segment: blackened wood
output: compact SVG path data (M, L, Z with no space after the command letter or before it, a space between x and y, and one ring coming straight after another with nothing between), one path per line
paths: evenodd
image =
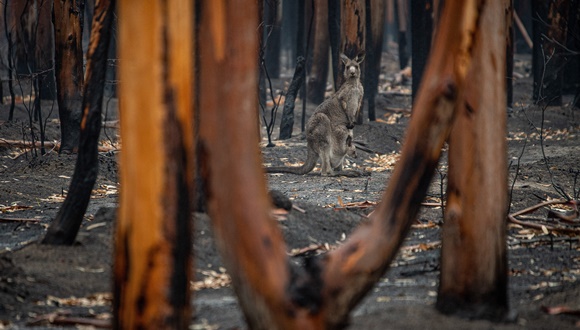
M82 37L82 28L84 8L83 0L54 1L53 11L55 40L55 66L57 90L57 96L61 133L61 148L58 153L69 153L76 152L78 147L82 114L83 68Z
M74 243L88 205L91 193L98 174L98 146L101 122L102 105L107 56L111 29L111 22L115 5L115 0L99 0L94 18L92 35L87 57L87 82L84 86L83 113L80 129L80 140L78 157L68 193L55 218L49 227L42 243L56 245L70 245Z
M268 74L271 78L279 78L280 74L280 58L281 36L281 18L278 14L278 8L280 5L279 0L269 0L264 3L264 24L265 22L264 31L266 40L265 57L265 62Z
M322 103L325 94L329 63L329 44L330 46L328 30L328 1L316 1L313 3L315 12L314 19L314 36L312 44L312 63L308 81L308 89L307 93L309 101L316 104Z
M408 19L407 2L403 0L395 0L394 3L396 15L395 16L397 24L397 28L399 63L399 67L402 71L408 64L409 58L407 47L407 33L408 25L407 23Z
M283 111L281 119L279 138L281 140L288 139L292 136L292 132L294 124L294 115L295 101L298 93L303 83L304 72L305 68L305 61L304 57L299 57L297 60L297 65L290 85L285 99Z
M410 2L411 17L412 49L412 92L413 104L417 95L430 50L433 27L433 0L418 0Z
M332 65L333 83L335 91L339 90L338 82L338 78L341 74L340 69L340 61L339 56L340 52L341 34L340 35L341 27L341 15L340 11L341 9L340 0L328 0L328 25L330 41Z
M385 3L381 0L366 0L366 7L367 13L366 24L367 30L365 64L366 72L364 82L364 88L369 120L376 121L375 104L375 99L378 89L379 78L381 66L381 60L383 44L384 18L385 16Z

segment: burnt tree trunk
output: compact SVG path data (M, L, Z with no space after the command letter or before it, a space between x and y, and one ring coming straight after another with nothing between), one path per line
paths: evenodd
M366 7L365 0L343 0L341 3L340 14L341 12L341 52L350 58L354 58L365 50L366 34ZM343 64L340 62L339 69L337 89L339 89L345 79L342 74L343 70ZM367 63L366 61L361 64L361 81L365 81L365 72ZM357 124L362 124L363 120L363 111L359 111L357 119Z
M342 74L339 72L340 66L340 57L339 59L341 40L341 7L340 0L328 0L328 20L329 38L331 51L333 82L334 89L338 90L339 86L338 77Z
M111 23L115 6L115 0L98 0L92 25L91 39L87 55L87 70L86 74L87 80L84 86L83 113L80 130L80 138L79 151L73 175L67 196L56 217L51 224L42 242L44 244L69 245L73 244L83 219L98 172L98 145L101 126L102 105L107 57L111 31Z
M15 96L13 83L14 73L14 66L13 35L11 30L8 25L8 9L9 5L6 1L3 6L4 30L7 43L7 56L8 78L8 88L11 100L8 118L9 122L13 120L14 111L15 107Z
M407 0L396 0L394 3L396 14L396 19L398 31L397 35L398 37L399 68L402 70L408 65L409 56L407 48L407 39L408 19Z
M279 0L266 1L264 5L264 19L265 25L264 29L266 34L265 62L268 73L271 78L279 78L280 74L280 58L281 36L281 19L278 8L281 5Z
M506 71L506 103L508 107L512 107L513 103L513 76L514 60L515 38L515 34L513 20L514 7L513 6L513 0L508 0L506 6Z
M506 120L505 106L506 102L505 84L506 28L505 3L498 1L488 2L475 28L471 64L466 73L466 88L458 94L455 120L449 140L448 198L442 234L441 269L437 308L444 313L455 314L470 318L504 319L508 311L507 283L506 226L508 203ZM454 6L450 1L444 6Z
M328 74L329 62L329 45L330 47L328 24L328 1L314 1L314 32L312 56L312 63L308 81L308 89L307 93L309 101L316 104L321 103L324 99Z
M61 147L58 153L69 153L76 152L79 144L80 126L82 115L83 66L82 39L82 32L84 5L82 0L65 0L63 1L54 1L53 14L55 41L55 65L57 92L61 135Z
M120 77L121 131L123 151L120 155L120 206L116 230L114 264L114 329L187 329L191 320L189 281L191 277L191 206L194 168L193 163L193 79L193 2L188 0L147 1L128 0L119 2L119 46L121 62L119 70ZM252 49L252 77L257 75L257 43ZM256 41L256 23L246 37ZM213 30L212 36L225 40L222 30ZM214 50L224 57L225 47L222 42ZM218 13L212 18L223 23L225 18ZM256 82L254 78L253 98L257 97ZM246 121L255 129L255 121ZM256 102L251 102L254 116ZM210 111L222 113L213 107Z
M305 61L304 57L298 57L296 67L291 83L288 88L284 104L283 111L281 119L279 136L279 140L282 140L291 138L294 124L294 115L295 101L299 91L303 83L304 72L305 68Z
M533 24L533 43L534 45L532 63L532 67L534 82L533 99L540 104L545 104L553 106L562 106L562 101L563 68L565 64L564 51L560 45L565 45L567 36L567 22L569 1L561 0L555 0L545 1L535 0L532 2Z
M385 10L385 2L382 0L366 0L367 12L367 20L366 55L365 74L364 87L366 102L368 109L369 121L376 121L375 106L375 99L378 89L379 78L381 67L381 57L382 53Z
M433 23L433 0L416 0L410 2L411 11L412 55L412 99L415 101L420 85L423 74L431 47L432 33L434 28Z

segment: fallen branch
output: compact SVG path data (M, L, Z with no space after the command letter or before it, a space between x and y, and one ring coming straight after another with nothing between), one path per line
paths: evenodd
M37 218L14 218L8 217L10 218L4 217L0 217L0 222L38 222L42 220L43 219Z
M533 50L533 43L523 24L516 11L514 9L513 14L514 20L525 41L531 50L532 48Z
M97 328L112 328L111 321L109 320L96 319L81 317L68 317L61 314L70 314L70 312L56 312L43 315L37 317L33 320L27 323L30 325L37 325L45 322L52 325L72 325L91 326Z
M17 148L41 148L41 143L38 141L34 142L34 143L22 141L0 139L0 147ZM49 148L54 149L58 151L60 148L60 142L44 141L44 148ZM108 152L116 150L116 148L109 146L99 146L98 149L99 152Z
M357 141L354 141L354 142L356 149L358 149L368 153L374 154L383 155L384 153L376 151L365 146L361 143Z
M580 228L575 229L573 228L558 227L554 226L538 224L519 220L517 219L512 215L508 215L508 218L510 222L526 227L538 229L544 231L544 230L568 233L580 234Z

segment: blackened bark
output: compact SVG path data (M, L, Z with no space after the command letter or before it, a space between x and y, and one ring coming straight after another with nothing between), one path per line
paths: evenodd
M366 70L364 84L365 97L367 101L369 121L376 121L375 106L375 98L377 93L378 87L382 49L383 43L382 44L384 27L385 7L384 1L380 0L366 0L366 12L367 10L366 25L367 29L365 66Z
M411 10L412 56L412 95L413 101L415 100L420 84L421 79L424 71L427 59L430 51L433 27L433 20L432 16L433 12L433 0L418 0L410 2Z
M13 79L14 75L13 47L12 35L8 27L8 3L4 3L4 28L8 46L7 65L8 63L8 87L11 99L8 121L12 121L15 107L15 96L12 79Z
M340 66L340 61L339 57L340 51L340 27L341 21L340 4L340 0L328 0L328 10L329 37L331 49L332 66L333 74L333 82L335 90L339 90L338 82L338 78L341 73L339 72Z
M316 1L314 4L314 40L312 44L313 45L312 64L309 75L308 86L308 100L316 104L321 103L324 99L325 92L328 73L329 46L328 23L328 3L325 1Z
M406 1L396 0L394 2L396 16L395 14L398 30L398 42L399 62L399 66L401 70L407 66L409 59L409 54L407 48L407 33L408 25L407 23L408 19L407 14Z
M562 94L563 70L565 62L562 45L566 44L567 31L568 1L560 0L543 1L539 0L532 1L533 25L533 39L534 47L532 61L532 68L534 81L533 86L533 98L537 103L555 106L562 106Z
M297 64L292 81L289 87L285 100L284 107L281 119L280 131L279 140L288 139L292 136L292 132L294 123L294 110L296 97L300 89L303 82L303 73L305 69L305 61L304 57L299 57L297 60Z
M507 101L507 106L512 108L513 100L513 77L514 55L514 46L515 34L513 20L513 0L510 0L506 8L506 83L507 91L506 95Z
M274 0L270 1L267 1L264 6L264 16L266 39L265 58L265 62L268 73L271 78L279 78L280 74L280 56L281 34L281 19L278 14L279 0Z
M567 94L576 94L580 92L580 0L574 0L569 2L568 26L567 43L566 45L568 49L575 53L568 52L567 56L568 61L565 65L563 80L564 78L563 92Z
M82 42L82 30L84 6L84 1L79 0L54 1L53 15L55 38L55 63L57 90L57 97L61 130L61 142L60 153L68 153L75 152L78 147L80 132L80 125L82 116L83 65Z
M80 132L80 140L78 157L68 194L55 219L51 224L42 242L43 244L70 245L74 242L90 199L90 195L97 177L98 169L98 142L101 126L102 103L105 77L107 56L110 38L111 24L115 0L102 0L97 3L93 23L93 29L87 57L87 82L84 86L83 113Z

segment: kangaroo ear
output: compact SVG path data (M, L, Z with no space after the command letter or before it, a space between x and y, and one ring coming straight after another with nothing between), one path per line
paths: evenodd
M355 60L358 64L362 63L365 57L365 53L363 52L361 52L355 59Z
M343 63L343 64L347 65L346 64L349 59L343 52L342 54L341 52L340 57Z

